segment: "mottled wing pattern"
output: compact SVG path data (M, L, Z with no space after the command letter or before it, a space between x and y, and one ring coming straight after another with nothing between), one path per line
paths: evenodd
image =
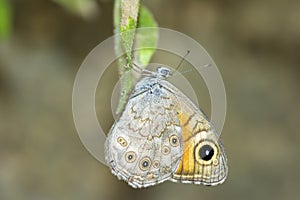
M227 164L227 160L223 146L219 135L204 113L187 97L174 86L165 80L163 84L171 93L177 94L172 96L176 98L175 102L180 102L180 108L177 110L182 130L183 144L183 154L179 166L173 175L171 180L175 182L191 183L209 185L214 185L222 183L226 178L228 169Z
M113 125L107 138L105 146L106 160L111 170L119 179L123 179L130 185L135 188L147 187L164 181L171 178L172 175L178 167L182 154L183 144L181 132L181 127L177 112L179 103L173 96L174 94L170 93L159 83L161 79L154 77L146 77L138 82L126 106L124 111L118 121Z

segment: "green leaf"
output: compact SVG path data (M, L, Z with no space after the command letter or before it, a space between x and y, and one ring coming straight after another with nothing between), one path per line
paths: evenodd
M10 35L12 27L12 17L11 6L8 0L0 0L0 40L5 39Z
M135 58L135 62L139 64L140 65L145 65L149 64L150 60L156 49L158 38L158 33L157 24L153 16L147 8L141 5L140 9L140 13L138 23L138 28L146 28L144 29L138 29L137 33L136 34L136 41L135 46L140 50L136 51ZM148 29L146 27L152 27Z

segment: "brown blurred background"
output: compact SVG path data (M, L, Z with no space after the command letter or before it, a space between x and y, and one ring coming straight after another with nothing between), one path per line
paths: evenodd
M157 186L141 190L134 190L111 174L107 167L95 160L82 145L75 129L71 110L73 82L80 65L87 54L98 44L113 34L112 18L113 0L97 0L80 10L72 10L53 0L11 0L12 19L12 33L0 42L0 199L137 199L250 199L296 199L299 194L300 136L299 131L300 91L299 69L300 63L300 0L255 0L251 1L231 0L210 1L200 0L146 0L142 1L152 12L159 26L173 29L189 35L203 45L215 61L223 77L227 93L228 103L227 119L222 135L229 161L229 176L225 183L216 187L209 187L166 182ZM102 81L110 87L97 94L97 111L103 127L108 131L113 122L109 108L112 84L118 80L117 70L110 68ZM205 86L199 86L198 92L205 91L200 103L209 114L210 107L209 98ZM191 73L189 79L192 83L196 79ZM172 59L170 55L165 59Z

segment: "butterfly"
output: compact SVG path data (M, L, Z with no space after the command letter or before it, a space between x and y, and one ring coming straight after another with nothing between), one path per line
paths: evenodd
M223 145L218 133L203 111L199 108L186 96L166 79L172 74L170 69L166 67L158 67L156 72L150 73L138 82L132 92L122 114L112 127L107 137L105 144L105 159L112 173L120 179L125 181L134 188L142 188L155 185L168 180L175 182L189 183L209 185L216 185L222 183L226 179L228 170L226 157Z

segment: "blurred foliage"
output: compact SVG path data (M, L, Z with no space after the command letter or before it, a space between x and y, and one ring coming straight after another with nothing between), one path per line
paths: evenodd
M155 51L155 49L157 45L158 37L158 33L157 24L153 16L149 10L144 6L141 6L138 21L138 28L144 28L151 27L151 29L149 29L142 31L138 29L136 35L136 39L135 44L137 49L140 49L134 53L136 53L134 57L134 62L139 64L143 66L149 64L151 58Z
M96 0L53 0L53 1L58 3L71 12L75 14L80 15L87 18L91 17L96 14L97 3Z
M0 40L5 39L10 35L12 26L12 13L11 6L9 0L0 0Z

